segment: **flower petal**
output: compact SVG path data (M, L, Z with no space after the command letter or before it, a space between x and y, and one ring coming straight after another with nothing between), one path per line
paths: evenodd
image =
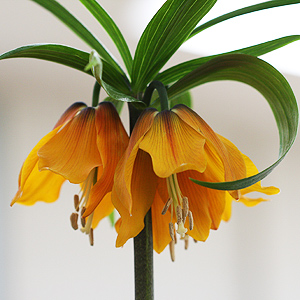
M220 223L221 219L225 206L225 193L227 192L209 189L195 184L188 178L194 178L198 180L204 180L208 179L204 173L200 173L192 170L176 174L179 184L181 191L184 196L188 197L189 204L189 208L193 215L194 223L194 229L186 233L191 236L195 239L201 241L205 241L209 234L210 229L217 229Z
M103 172L98 172L98 180L92 189L91 193L84 216L87 216L92 213L107 193L112 191L113 181L116 167L121 157L124 153L127 147L129 139L116 110L112 103L102 101L96 110L97 145L101 156Z
M127 208L124 206L119 194L113 188L112 197L112 202L120 214L122 219L120 226L116 244L117 247L123 246L129 238L135 237L144 227L144 217L152 205L155 194L157 182L157 178L152 169L151 158L146 152L139 150L136 157L132 174L131 186L132 204L132 213L130 214Z
M196 130L202 133L206 139L206 143L214 148L217 153L222 161L224 166L225 178L226 181L233 181L247 177L246 176L246 169L245 164L242 164L241 154L235 146L227 140L216 134L202 118L189 108L183 105L177 105L172 109L179 117ZM235 199L239 199L240 195L239 191L228 191Z
M160 188L158 187L153 203L151 207L152 217L153 244L153 248L157 253L161 253L165 248L171 241L169 230L169 223L171 220L171 215L169 209L164 216L161 213L165 204L161 197L161 192L162 188L166 193L166 197L162 198L166 200L168 199L166 180L159 178L159 184Z
M100 221L104 218L108 216L114 211L114 207L111 201L111 193L107 193L99 204L94 211L92 223L92 228L95 229L98 225Z
M133 168L138 150L139 144L144 135L149 129L152 125L154 116L159 112L153 109L146 109L141 115L137 121L130 138L128 146L123 156L120 160L118 164L115 172L113 189L114 189L121 204L128 212L130 214L132 210L132 199L131 188L132 176Z
M85 108L70 121L47 143L38 151L39 161L39 170L48 169L61 175L73 183L81 183L86 179L91 170L101 164L101 159L96 142L97 140L95 122L95 109L91 108Z
M205 140L201 134L189 126L174 113L171 111L164 111L156 115L153 124L140 143L139 147L151 155L154 171L156 175L162 178L166 178L175 173L181 172L185 170L191 169L203 172L206 167L206 161L204 149Z

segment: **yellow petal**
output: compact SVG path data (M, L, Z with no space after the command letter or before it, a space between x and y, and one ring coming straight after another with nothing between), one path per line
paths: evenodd
M115 189L113 189L112 196L112 201L115 207L121 215L122 221L120 225L119 231L116 243L117 247L123 246L129 238L135 237L144 227L144 217L152 205L155 194L157 182L157 178L152 169L151 159L149 155L141 150L139 150L137 154L133 169L131 185L132 203L132 213L130 214L127 208L123 205L123 201L117 193Z
M242 161L240 153L234 145L227 140L216 134L203 119L199 116L193 111L187 107L183 105L178 105L172 109L179 117L196 130L202 133L206 139L206 143L214 148L217 153L222 161L224 166L225 178L226 181L234 181L246 177L246 168ZM240 195L238 191L230 191L229 193L236 199L238 199Z
M114 211L114 207L111 201L111 193L107 193L100 203L96 208L94 211L92 223L92 228L95 229L98 225L100 221L104 218L108 216Z
M171 111L163 111L155 116L153 124L140 143L139 147L151 155L154 171L156 175L162 178L166 178L175 173L181 172L185 170L191 169L203 172L206 167L206 161L204 149L205 140L201 134L192 128L179 118L176 114Z
M98 169L98 181L92 189L90 198L89 199L84 216L87 216L94 211L94 210L106 194L112 191L113 181L116 167L122 155L124 154L128 144L129 139L117 112L112 103L106 102L102 102L96 110L97 145L101 156L103 170L100 174L100 169Z
M55 201L58 199L61 187L65 179L61 176L50 171L44 171L40 172L36 164L32 171L23 184L22 188L19 189L11 204L17 203L27 205L32 205L39 201L50 203Z
M131 187L133 167L139 147L139 143L145 134L149 129L152 125L154 116L159 112L153 109L146 109L141 115L137 121L129 141L129 143L125 153L120 160L118 164L115 172L113 189L115 190L114 193L118 195L117 197L121 203L120 203L128 212L130 214L132 210L132 200Z
M73 183L81 183L86 179L91 170L101 164L101 160L96 141L97 141L95 122L95 109L91 108L85 108L70 121L48 142L38 151L39 161L39 170L48 169L61 175Z

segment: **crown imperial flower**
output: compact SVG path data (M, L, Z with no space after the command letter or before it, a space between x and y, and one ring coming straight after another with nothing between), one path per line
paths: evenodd
M65 180L81 185L80 196L75 194L74 199L75 212L70 216L72 228L78 229L79 210L82 227L82 231L90 235L91 244L93 244L93 230L98 224L100 220L111 213L114 208L111 202L111 193L115 168L128 143L128 136L122 124L118 114L112 103L108 102L101 102L97 108L89 107L82 103L75 103L65 112L52 131L39 142L26 159L20 173L19 180L19 189L12 202L28 205L34 204L38 201L51 202L57 200L62 185Z
M226 219L225 213L228 216L232 200L246 199L243 191L224 191L208 189L192 182L189 178L193 178L197 180L214 182L231 181L243 178L253 172L253 163L230 142L213 131L204 120L193 111L184 105L177 105L173 109L160 112L154 109L148 109L144 111L138 120L132 133L127 150L117 166L112 194L112 202L122 217L117 225L118 235L116 245L121 246L130 238L135 236L144 228L144 217L150 207L152 211L153 239L154 249L159 253L170 243L172 260L174 256L174 244L176 240L176 232L187 244L189 235L196 241L205 241L209 234L210 229L217 229L222 219ZM278 189L271 187L264 190L259 183L252 187L252 190L273 194L278 192Z

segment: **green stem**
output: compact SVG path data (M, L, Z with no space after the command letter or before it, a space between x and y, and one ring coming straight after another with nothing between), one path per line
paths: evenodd
M92 106L94 107L98 106L99 102L99 98L100 92L101 87L99 83L96 81L94 86L93 93L92 102Z
M145 225L143 229L134 239L134 263L135 285L135 300L154 300L153 293L153 244L152 225L151 208L146 215L144 221ZM133 105L129 103L128 105L129 109L130 119L130 133L132 133L133 129L138 118L142 111L136 109Z
M159 81L153 81L147 88L144 95L143 101L148 107L150 104L151 98L154 91L156 89L159 95L160 103L161 107L161 111L165 110L169 110L169 104L167 92L166 87Z

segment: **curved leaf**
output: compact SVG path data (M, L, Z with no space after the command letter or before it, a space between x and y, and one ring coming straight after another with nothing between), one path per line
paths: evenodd
M62 21L66 25L78 36L90 46L91 48L96 50L102 58L110 64L112 68L116 69L118 71L122 74L125 75L121 68L112 57L100 42L93 36L91 32L87 30L87 28L78 21L71 13L67 11L64 7L54 0L32 0L40 5L46 9Z
M190 38L202 31L212 26L229 19L239 16L258 11L266 9L278 7L292 4L296 4L300 3L300 1L298 0L273 0L257 4L247 7L240 9L234 11L220 16L201 25L194 29L192 33L190 34L189 38Z
M54 44L35 44L31 45L23 46L0 55L0 60L11 58L34 58L58 63L78 70L86 73L92 75L91 71L84 71L85 66L89 63L89 53L87 53L77 49L62 45ZM104 72L103 74L104 80L113 85L125 93L130 91L129 90L126 79L119 72L109 66L111 65L104 61Z
M90 11L102 26L109 35L113 41L117 48L123 60L127 70L130 76L131 72L132 64L133 60L127 44L122 34L117 26L113 20L101 6L97 1L93 0L80 0L83 5Z
M168 0L165 3L151 20L144 31L140 39L135 53L132 70L132 81L133 91L136 92L143 91L147 85L154 77L187 38L198 23L206 14L211 8L215 4L216 0Z
M172 83L179 79L208 61L215 57L226 54L231 54L235 53L244 54L255 56L260 56L275 50L286 45L295 41L300 40L300 35L291 35L266 42L252 46L220 54L209 56L199 58L184 62L180 64L174 66L164 71L156 76L155 80L161 81L165 86Z
M168 92L170 96L175 96L196 86L209 82L219 80L233 80L245 83L257 89L265 98L268 102L273 112L278 127L280 140L279 157L277 161L261 172L253 176L240 180L229 182L214 183L197 181L192 179L195 183L209 188L223 190L233 190L245 188L261 180L265 177L280 163L291 147L296 137L299 117L297 103L292 90L288 83L281 73L264 61L252 56L237 54L231 54L218 57L213 59L187 75L170 87Z

